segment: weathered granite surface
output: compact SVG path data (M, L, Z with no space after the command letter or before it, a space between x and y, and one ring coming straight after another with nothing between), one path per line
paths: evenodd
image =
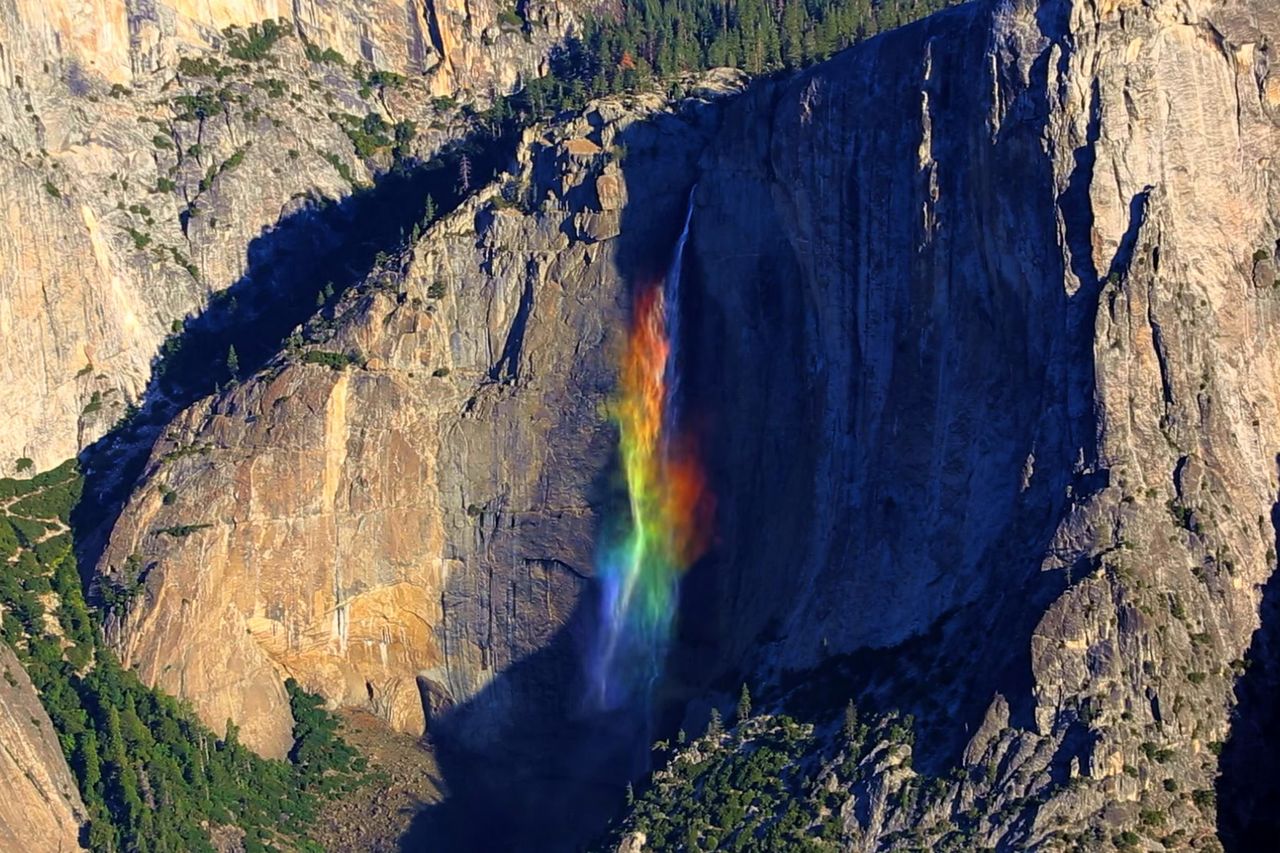
M717 107L699 100L674 107L658 96L608 101L549 131L529 131L520 149L518 172L481 192L376 271L333 312L310 323L307 343L233 389L182 412L155 448L142 484L125 509L98 568L110 582L130 584L141 574L143 593L110 628L128 666L191 703L215 727L234 717L245 742L271 755L286 749L291 723L281 682L287 674L339 705L368 709L404 731L422 733L427 714L473 699L484 705L460 737L484 742L507 716L566 707L574 700L561 681L579 667L572 655L548 665L548 675L527 684L539 696L515 695L498 674L548 645L575 612L593 571L593 540L615 440L606 410L628 307L630 277L618 271L638 253L662 265ZM304 351L340 353L360 363L342 370L304 362ZM632 204L656 214L620 238L621 211ZM721 74L708 89L731 90L738 78Z
M22 666L7 645L0 643L0 850L36 853L65 853L81 849L80 832L87 819L87 813L61 749L52 723Z
M917 714L917 766L935 773L958 761L995 768L989 784L963 786L935 825L972 806L991 818L972 841L1018 849L1085 832L1212 838L1216 819L1211 794L1239 676L1258 625L1262 588L1275 570L1280 334L1276 280L1278 88L1269 50L1280 30L1273 3L1073 2L973 3L876 39L734 108L702 167L690 250L706 295L695 354L703 405L716 415L713 480L721 497L722 546L705 601L720 620L708 660L744 662L766 682L788 684L788 670L841 671L844 695ZM864 833L858 849L882 849L889 833L921 824L919 813L888 807ZM1144 812L1167 814L1165 830L1138 827Z
M483 99L544 71L549 53L575 26L582 4L528 3L522 27L498 19L505 6L489 0L355 4L328 0L147 3L101 0L78 4L4 0L0 4L0 380L10 391L0 399L0 474L13 474L18 458L32 458L36 471L55 466L101 436L145 391L158 350L175 324L243 277L258 239L305 205L342 196L390 166L391 148L362 152L348 132L372 115L390 125L413 121L417 133L398 149L405 158L426 157L468 130L448 96ZM241 50L249 30L267 18L283 20L289 32L259 59ZM400 72L404 79L379 82L374 69Z

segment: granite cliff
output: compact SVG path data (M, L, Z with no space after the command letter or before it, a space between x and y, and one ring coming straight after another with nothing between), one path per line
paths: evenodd
M0 643L0 850L27 851L34 853L62 853L81 849L80 835L87 816L71 772L66 763L54 728L22 666L7 645Z
M320 51L331 50L381 69L407 74L431 74L437 94L453 94L460 90L507 90L522 77L537 73L550 47L574 29L577 14L600 4L535 1L518 5L481 0L381 0L358 4L334 0L219 0L215 2L172 0L140 4L117 0L93 0L83 3L7 0L0 13L7 50L0 55L6 65L31 68L43 63L129 85L148 75L173 71L182 55L200 54L227 45L231 28L248 28L269 20L287 23Z
M469 132L453 100L482 100L543 72L551 49L575 28L577 4L526 3L522 18L492 2L278 3L45 3L5 0L0 6L0 380L12 391L0 403L0 474L12 474L26 458L36 471L50 468L97 439L145 394L155 359L168 335L217 294L240 282L256 256L284 253L287 241L270 237L281 220L309 205L338 198L390 168L392 159L424 159Z
M247 744L277 755L287 746L290 721L280 682L286 673L341 704L373 711L401 730L422 734L428 713L481 695L498 718L549 700L558 683L550 676L535 688L549 694L532 699L484 689L508 666L544 648L572 615L591 577L596 506L613 448L605 412L629 290L618 270L641 245L661 258L715 110L699 99L675 108L653 95L626 106L610 100L548 133L528 132L515 170L393 255L335 307L312 318L295 346L247 381L182 413L153 449L144 481L117 522L100 566L107 582L139 588L139 597L112 625L124 659L146 678L188 699L213 726L235 717ZM619 238L623 207L633 205L670 212ZM569 655L555 675L570 678L577 663ZM493 720L471 729L488 741ZM731 74L706 92L732 89ZM623 180L623 168L645 180Z
M135 593L110 624L111 638L144 678L188 698L212 726L233 716L255 748L279 754L290 724L278 683L287 673L339 704L369 709L403 730L441 732L473 748L503 749L515 721L532 729L572 713L578 635L590 630L592 543L608 484L612 433L603 412L629 286L664 268L688 188L697 182L688 256L687 388L705 435L719 505L717 546L689 575L665 701L748 678L770 702L801 702L833 715L846 701L915 715L910 765L877 753L838 817L848 847L883 850L909 831L921 840L1017 849L1046 844L1217 843L1219 757L1244 752L1225 778L1249 779L1251 746L1232 737L1236 688L1247 689L1265 587L1275 567L1279 434L1276 150L1280 95L1269 53L1280 16L1262 1L976 2L877 38L792 79L762 82L730 102L610 101L523 140L516 169L392 255L259 373L184 410L165 430L98 566L103 581ZM904 795L935 778L929 799Z
M931 825L935 842L966 808L986 814L967 842L1021 849L1056 838L1098 844L1158 813L1169 829L1141 828L1150 838L1212 839L1218 756L1231 736L1232 695L1258 628L1263 589L1275 569L1277 470L1276 189L1277 85L1269 52L1280 20L1270 3L974 3L875 40L783 85L764 89L730 115L700 179L692 252L703 287L699 399L719 417L717 449L724 546L700 594L724 623L690 632L690 645L715 660L748 660L765 683L794 684L789 672L822 669L859 702L916 714L916 766L926 777L956 765L991 769L982 784L962 783L921 812L858 806L843 817L859 849L879 849L889 832Z

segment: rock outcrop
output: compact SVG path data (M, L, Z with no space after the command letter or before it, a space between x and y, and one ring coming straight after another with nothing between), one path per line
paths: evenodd
M997 693L1007 721L967 747L972 764L994 763L991 810L1008 809L975 840L1026 849L1057 833L1138 831L1139 816L1157 814L1191 838L1213 833L1216 756L1229 736L1233 685L1248 656L1263 585L1275 569L1276 454L1280 449L1280 305L1272 261L1277 249L1277 84L1268 51L1280 24L1271 4L1239 2L1045 2L973 3L871 41L736 107L703 167L690 250L706 295L698 334L699 400L720 422L713 442L723 545L704 606L721 617L715 655L787 683L787 670L843 669L846 696L915 712L920 723L917 763L933 773L956 761ZM865 850L917 819L909 814L867 837Z
M81 827L87 822L87 813L63 754L51 721L22 666L7 645L0 643L0 850L28 853L64 853L82 849L80 841Z
M628 310L629 278L619 270L644 255L661 267L715 109L698 99L677 111L654 95L629 106L608 101L544 136L531 131L522 147L518 172L483 191L385 264L335 310L308 325L308 343L223 395L200 402L177 418L153 452L145 480L116 525L100 567L106 581L140 588L141 596L110 628L125 661L147 680L189 700L211 726L235 718L244 741L267 754L280 754L289 744L290 719L281 682L287 674L339 705L368 709L402 730L422 734L426 714L471 700L485 704L461 738L484 742L503 718L572 702L563 682L578 669L574 651L546 665L550 674L527 685L540 696L516 696L498 674L549 645L577 610L592 571L594 527L614 442L605 409L613 384L614 357ZM620 238L624 208L652 212Z
M469 130L447 95L482 99L545 71L548 55L575 26L582 4L528 3L524 20L492 2L272 3L129 3L113 0L77 4L0 1L0 379L10 391L0 404L0 474L14 474L18 459L31 459L37 471L55 466L96 439L144 396L161 345L179 323L205 306L211 295L242 282L253 266L289 248L272 230L318 201L339 199L389 167L391 157L425 158ZM270 33L245 28L279 17L285 24ZM370 116L384 122L381 137L364 134ZM409 140L390 132L407 121L416 131ZM403 77L374 74L374 68L401 72Z
M515 5L489 0L380 0L358 4L336 0L285 2L278 0L225 0L211 3L192 0L168 0L136 5L122 0L93 0L83 3L6 0L0 11L0 37L10 48L0 55L4 62L48 62L107 79L111 83L132 84L145 75L172 70L182 54L198 54L227 45L230 28L248 29L268 21L287 23L319 51L332 50L348 59L404 74L440 73L436 86L440 92L506 90L521 76L537 71L549 48L575 29L577 14L593 4L534 1L518 14Z

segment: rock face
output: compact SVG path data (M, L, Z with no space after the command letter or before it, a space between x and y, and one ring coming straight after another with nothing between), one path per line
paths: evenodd
M360 365L337 371L292 352L233 390L183 412L153 452L146 479L113 532L100 568L110 582L141 585L143 596L111 627L125 660L147 680L190 700L208 723L220 727L234 717L245 742L270 755L287 748L291 723L281 682L289 674L341 705L368 709L401 730L422 734L426 714L468 701L484 705L460 739L486 742L502 719L573 701L565 687L578 665L572 649L544 665L552 674L528 681L536 696L518 695L495 675L546 647L576 612L592 570L594 530L614 441L606 416L615 352L625 325L630 278L619 270L647 253L660 267L692 177L692 160L706 143L709 106L673 113L659 97L625 107L610 101L544 137L530 133L521 149L519 173L482 192L378 271L335 311L309 325L310 352L354 357ZM619 239L623 202L654 213Z
M222 0L213 3L176 0L134 5L123 0L93 0L83 3L6 0L0 12L5 43L22 47L11 52L30 59L65 64L116 83L131 83L141 76L174 68L179 55L202 52L225 44L227 28L247 28L268 20L287 22L319 50L333 49L348 59L407 74L443 70L438 86L442 93L479 89L506 89L520 76L536 70L548 47L574 29L574 14L587 4L531 2L520 17L514 7L489 0L380 0L360 4L338 0Z
M978 728L994 695L1003 694L1007 722L967 749L972 763L994 762L1001 797L1053 797L1054 808L1016 810L979 841L1025 848L1061 831L1136 829L1139 813L1157 812L1192 836L1213 830L1211 791L1238 676L1258 625L1261 588L1275 569L1280 333L1272 263L1277 235L1277 86L1266 48L1280 32L1275 8L1265 3L974 3L869 42L784 85L760 90L730 114L700 178L691 249L706 296L695 353L702 404L719 418L714 442L723 545L701 601L722 619L695 640L715 639L718 660L747 660L783 681L784 671L847 665L847 693L916 712L922 730L916 759L928 770L960 759L966 737L956 719ZM1053 793L1078 768L1073 794Z
M435 62L431 67L432 86L438 94L451 94L460 91L509 91L519 83L547 73L550 54L568 36L578 32L581 16L607 8L606 0L532 0L519 4L506 4L492 0L426 0L427 28Z
M541 72L551 48L576 26L575 4L528 4L526 24L513 24L494 3L339 2L147 3L107 0L78 4L2 0L0 4L0 379L10 390L0 405L0 474L13 474L18 458L32 458L36 471L55 466L100 436L145 394L157 352L176 323L205 306L210 295L242 282L255 263L283 248L268 231L322 199L338 199L391 165L391 146L372 152L353 134L370 114L391 125L415 122L414 139L394 142L401 158L427 157L468 130L456 110L432 95L486 96ZM258 55L221 30L283 17L289 33ZM369 76L373 67L403 72L407 78L381 84Z
M60 853L82 849L79 839L87 814L58 742L53 726L22 666L9 648L0 642L0 849L36 853Z
M1212 844L1214 780L1230 727L1234 685L1259 626L1260 591L1275 567L1280 421L1276 163L1280 94L1266 47L1280 35L1276 10L1260 1L974 2L871 41L789 81L767 83L696 121L641 102L644 122L610 104L525 147L520 174L465 206L312 331L310 348L357 357L365 366L339 373L290 355L233 390L184 412L154 453L148 475L116 527L99 571L143 591L112 634L142 676L190 698L211 724L234 715L255 747L278 753L288 726L278 682L287 673L342 704L367 706L407 730L458 702L483 708L462 739L483 740L496 719L563 712L573 669L564 659L580 622L612 438L602 414L628 282L663 269L686 187L698 180L689 251L688 383L719 498L718 549L689 576L675 666L694 684L746 673L781 695L798 681L835 680L840 697L911 711L919 722L914 771L889 768L896 784L957 766L991 769L947 784L929 820L878 793L872 822L849 810L844 826L869 851L914 827L941 837L961 814L979 813L970 843L1024 850L1055 838L1084 846L1161 822ZM534 666L536 678L497 678Z

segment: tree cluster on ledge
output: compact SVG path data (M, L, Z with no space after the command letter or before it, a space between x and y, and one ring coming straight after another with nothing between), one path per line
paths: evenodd
M739 0L733 4L714 0L623 0L617 13L588 19L581 36L570 39L551 59L552 74L532 81L506 105L499 103L497 110L526 109L539 115L561 109L579 108L590 99L613 93L639 90L692 73L723 66L739 68L754 76L794 70L827 59L836 52L882 32L919 19L953 4L958 0Z
M239 742L233 722L221 738L204 726L185 703L141 683L102 641L97 612L86 603L74 554L70 514L81 494L82 480L73 460L26 480L0 479L0 638L12 647L29 674L52 721L91 818L83 839L93 851L214 851L210 830L234 826L243 832L242 847L248 853L280 850L318 851L307 835L325 799L367 781L365 761L339 737L337 720L323 708L323 702L291 680L286 683L294 719L294 744L287 762L262 759Z

